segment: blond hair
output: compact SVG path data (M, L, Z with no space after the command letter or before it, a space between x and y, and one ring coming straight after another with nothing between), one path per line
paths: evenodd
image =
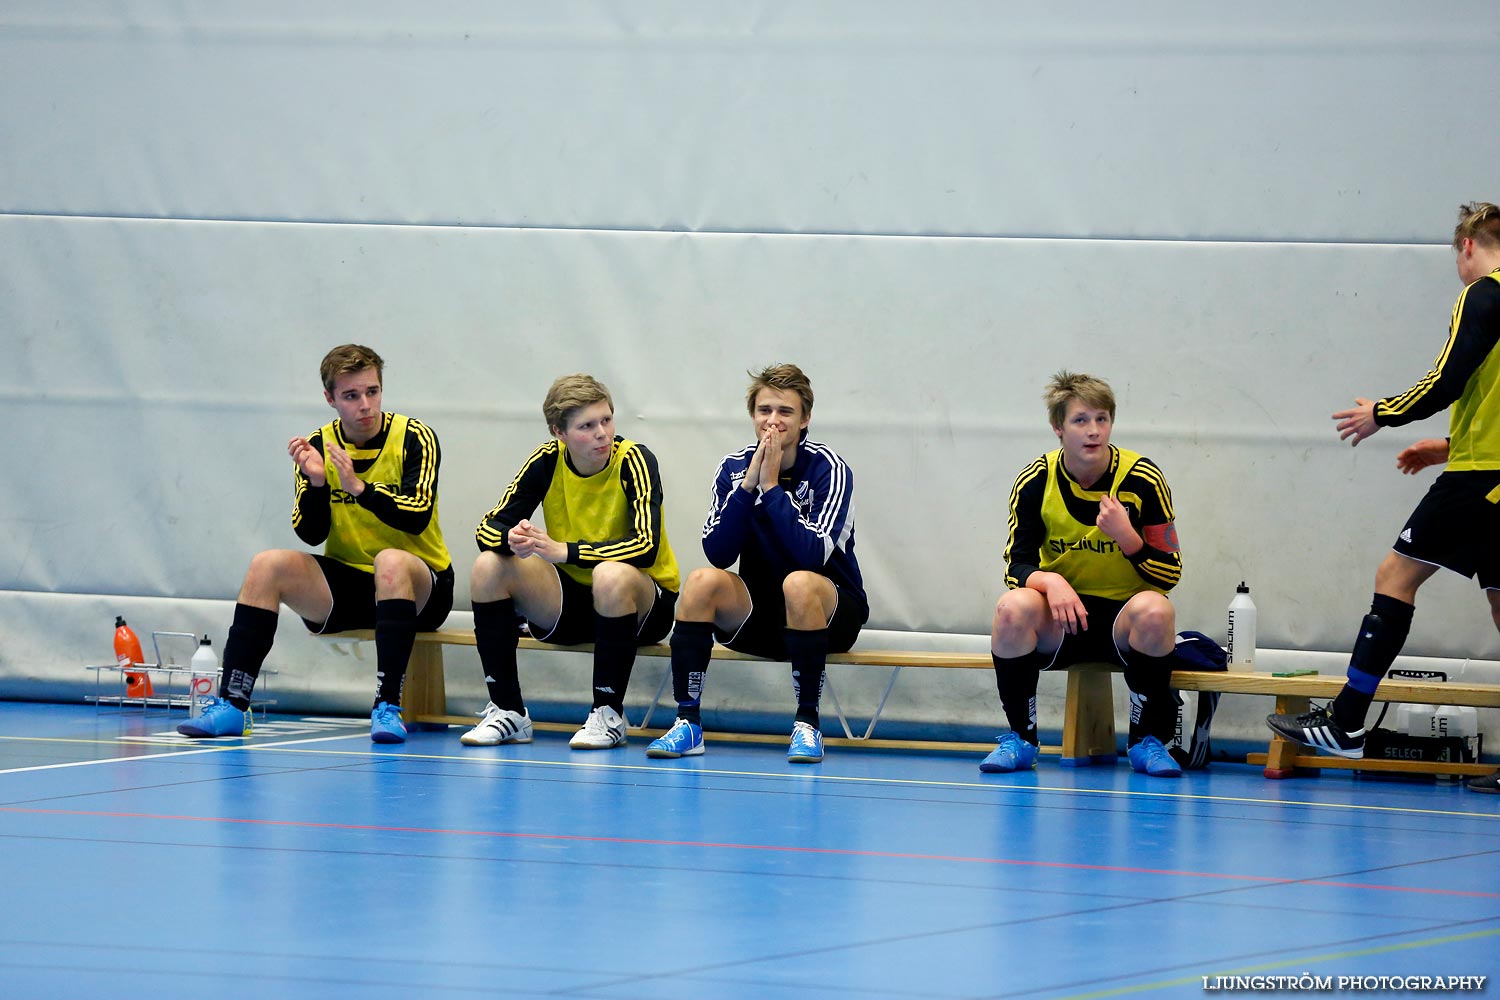
M756 398L761 390L768 389L784 392L795 392L802 401L804 418L809 418L813 407L814 396L809 377L795 364L784 363L765 367L758 372L754 371L747 372L751 377L746 399L747 409L752 416L755 412Z
M1488 202L1472 202L1460 206L1458 213L1458 223L1454 230L1453 249L1460 250L1464 239L1471 239L1477 244L1490 249L1500 249L1500 207Z
M1092 409L1107 410L1113 422L1116 410L1116 400L1108 382L1091 375L1059 370L1048 383L1043 397L1047 405L1051 425L1055 428L1061 428L1065 420L1069 404L1075 399Z
M577 373L560 377L555 380L544 399L543 412L549 431L566 431L568 422L578 410L601 401L608 403L612 414L614 408L611 395L606 386L588 374Z
M383 371L384 361L373 349L357 344L346 344L334 348L325 355L320 366L320 376L326 392L332 393L338 377L373 367L377 373L377 377L383 385Z

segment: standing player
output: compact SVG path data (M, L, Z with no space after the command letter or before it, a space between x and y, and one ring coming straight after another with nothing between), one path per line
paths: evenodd
M382 411L383 359L368 347L350 344L330 350L320 365L325 399L339 416L307 438L292 438L287 450L295 464L294 530L306 545L326 544L322 556L291 550L266 550L253 557L240 591L223 657L223 678L218 696L199 716L177 727L184 736L207 737L243 734L253 686L272 645L282 603L298 614L314 634L375 627L378 689L371 717L371 739L378 743L403 743L406 731L400 716L401 691L416 632L438 629L452 608L454 575L438 522L437 483L440 452L434 432L414 418Z
M1461 206L1453 240L1459 279L1465 286L1453 308L1448 337L1432 369L1409 390L1376 401L1357 397L1354 407L1333 414L1341 437L1356 445L1385 426L1400 426L1452 407L1448 441L1427 439L1401 451L1396 464L1406 474L1443 461L1447 465L1403 526L1392 549L1377 568L1372 606L1362 621L1347 670L1347 683L1331 704L1300 715L1273 714L1266 720L1271 729L1285 738L1354 760L1364 756L1366 716L1379 682L1402 649L1411 624L1417 590L1441 567L1477 579L1489 602L1493 620L1500 629L1500 421L1500 356L1494 349L1500 337L1500 207L1478 202ZM1469 788L1500 793L1500 775L1471 779Z
M623 704L638 646L659 642L670 630L680 577L662 521L663 490L655 456L644 446L615 435L613 401L607 388L589 375L577 374L556 379L543 402L543 414L553 437L532 452L497 504L477 526L478 555L470 578L476 640L490 699L480 723L461 737L463 744L483 746L531 742L533 729L518 680L516 612L525 617L534 638L561 646L593 642L593 706L582 728L569 741L573 749L607 749L627 742ZM540 504L546 528L528 520Z
M1179 581L1182 569L1170 492L1161 470L1147 458L1110 444L1116 403L1108 383L1092 376L1061 371L1052 379L1045 394L1050 421L1062 447L1035 460L1019 475L1011 494L1010 533L1006 553L1008 590L997 603L992 624L992 654L1001 704L1011 729L979 766L986 773L1009 772L1033 768L1037 753L1036 694L1039 672L1088 661L1119 662L1135 701L1127 752L1134 770L1158 777L1178 777L1181 769L1165 747L1175 732L1177 703L1169 689L1176 613L1165 594Z
M648 747L648 757L669 758L702 754L701 692L715 637L734 650L790 662L797 708L788 750L790 762L813 763L824 757L818 707L827 652L844 652L854 644L869 610L854 550L853 475L843 459L826 446L806 437L814 398L809 379L796 365L782 364L753 373L746 400L756 441L722 460L716 475L702 543L711 566L694 570L686 580L671 641L674 694L679 706L675 725Z

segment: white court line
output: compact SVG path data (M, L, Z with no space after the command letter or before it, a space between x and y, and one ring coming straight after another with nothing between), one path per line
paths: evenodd
M526 768L535 767L721 777L745 777L803 783L866 784L963 789L981 789L1001 793L1160 800L1307 808L1340 811L1446 816L1485 820L1500 820L1500 813L1492 813L1337 802L1204 794L1187 792L1151 792L1128 789L1093 789L1073 787L1008 785L979 781L962 781L732 770L703 767L690 769L643 764L601 763L382 751L372 749L355 751L322 750L290 751L371 759L444 761ZM264 750L277 751L314 744L368 736L361 727L361 732L272 743L213 746L173 752L6 769L0 769L0 775L130 761L157 760L211 753ZM60 741L43 737L0 736L0 740ZM64 742L102 742L94 741L60 740Z
M368 738L368 734L362 730L360 732L296 740L279 743L218 745L153 754L102 758L90 760L0 769L0 775L116 763L166 759L231 751L293 746L353 738L357 736ZM38 737L0 736L0 739L22 741L107 743L118 746L121 741L96 741L60 740Z

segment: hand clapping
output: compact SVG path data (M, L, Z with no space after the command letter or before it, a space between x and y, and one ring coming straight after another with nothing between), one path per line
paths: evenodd
M323 456L305 437L295 437L288 443L287 452L303 475L316 487L323 487L327 481Z

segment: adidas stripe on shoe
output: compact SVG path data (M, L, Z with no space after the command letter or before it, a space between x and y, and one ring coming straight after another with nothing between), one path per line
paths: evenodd
M486 705L481 722L460 737L460 743L470 746L492 746L506 744L524 744L533 742L533 727L528 711L523 713L502 709L491 702Z
M1366 733L1364 728L1348 733L1334 722L1326 707L1319 706L1302 715L1274 714L1267 716L1267 724L1272 730L1286 739L1348 759L1363 759Z

